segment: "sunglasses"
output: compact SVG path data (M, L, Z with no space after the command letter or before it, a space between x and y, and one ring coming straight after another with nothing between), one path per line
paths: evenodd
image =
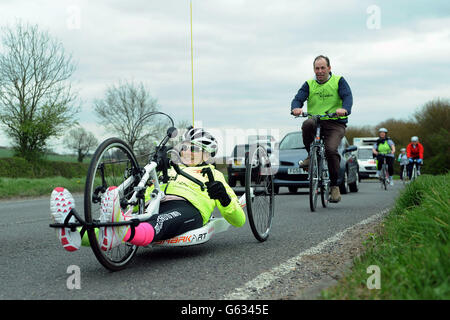
M185 144L184 143L181 147L181 151L182 151L186 152L184 151L197 152L202 152L203 150L199 147L195 145L189 144L191 145Z

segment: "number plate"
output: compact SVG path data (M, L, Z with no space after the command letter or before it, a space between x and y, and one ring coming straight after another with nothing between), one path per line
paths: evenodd
M240 166L242 163L240 160L234 160L234 164Z
M305 173L303 169L304 168L288 168L288 174L303 174Z

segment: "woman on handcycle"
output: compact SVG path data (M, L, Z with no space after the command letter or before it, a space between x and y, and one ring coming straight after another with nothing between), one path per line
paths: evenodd
M378 161L377 167L377 171L376 176L380 178L381 168L385 159L388 167L389 181L391 186L394 184L393 181L395 153L395 145L391 138L387 136L388 130L385 128L379 128L379 138L373 146L373 153L376 157Z
M135 227L134 237L129 226L105 227L99 228L98 239L102 250L108 251L124 242L139 246L145 246L158 241L169 239L187 232L201 227L208 222L214 209L218 208L224 218L233 226L240 227L245 224L245 215L232 188L228 185L222 173L214 168L210 163L218 148L216 139L209 133L200 128L189 128L185 135L179 148L174 148L180 161L180 169L197 179L206 184L206 190L202 191L199 185L176 173L173 168L168 170L169 181L161 185L161 189L166 195L160 204L159 214L152 215L148 220ZM118 189L113 186L107 189L101 200L101 209L100 222L115 222L126 221L132 218L133 208L126 212L121 211ZM63 188L55 188L52 193L50 202L51 214L55 223L63 223L74 204L74 199L68 190ZM69 228L57 228L59 240L67 251L74 251L79 249L82 241L79 231L73 231ZM215 180L210 182L202 173L203 168L210 168ZM153 186L147 188L145 195L146 206L148 204ZM83 237L83 245L89 245L88 239Z

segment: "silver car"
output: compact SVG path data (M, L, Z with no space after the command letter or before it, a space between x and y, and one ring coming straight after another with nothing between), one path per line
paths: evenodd
M276 147L278 152L275 152L271 159L272 165L276 170L274 181L274 192L278 193L280 187L288 187L290 193L295 193L300 188L305 188L309 187L308 175L307 171L299 167L299 162L305 159L308 155L303 143L302 134L299 130L287 134ZM338 183L341 193L345 194L351 191L357 193L359 186L359 171L356 150L357 146L350 146L345 136L339 146L338 151L341 155L340 168L338 179ZM276 158L274 154L278 154Z

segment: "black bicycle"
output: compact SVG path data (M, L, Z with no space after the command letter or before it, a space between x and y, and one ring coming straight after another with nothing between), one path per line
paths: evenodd
M390 180L389 176L388 167L386 160L386 155L380 154L377 155L380 157L382 157L383 161L381 168L380 174L379 178L381 186L382 189L387 190L387 185L388 185Z
M323 137L321 134L321 127L320 123L322 118L329 117L337 117L337 113L332 113L324 115L312 115L304 112L300 117L310 117L315 121L316 127L316 135L310 147L309 158L308 176L309 182L309 202L311 211L315 211L317 207L317 202L320 189L320 192L322 205L325 209L329 204L330 190L330 179L328 165L325 153L325 145Z

